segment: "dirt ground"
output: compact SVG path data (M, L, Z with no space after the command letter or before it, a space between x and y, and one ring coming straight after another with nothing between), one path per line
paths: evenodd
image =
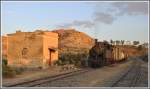
M82 74L75 76L73 76L59 80L58 80L51 82L46 83L38 86L36 87L111 87L114 82L116 81L123 75L132 67L133 63L133 61L131 60L129 61L127 61L122 63L109 66L106 66L102 68L96 69L93 71L92 71ZM147 87L148 81L145 79L148 77L144 77L146 78L143 78L143 82L141 81L140 85L141 84L145 84L140 87Z
M106 66L101 68L95 69L92 71L82 74L74 76L73 76L59 80L54 81L49 83L47 83L37 86L38 87L110 87L113 82L115 81L131 67L132 61L128 61L123 63L117 64L115 64L110 66Z
M27 71L24 72L19 75L17 75L13 78L3 78L2 81L2 85L5 86L11 85L23 82L28 81L30 81L38 79L49 76L52 76L65 73L73 71L76 71L74 70L65 70L67 71L62 70L62 67L50 67L50 68L42 70Z
M117 64L114 64L109 66L101 67L103 68L91 69L93 70L79 75L72 76L58 80L50 82L45 83L37 86L35 87L111 87L113 83L119 79L122 76L131 68L133 64L133 60L132 59L128 59L127 61ZM23 75L19 75L15 78L9 79L3 79L3 85L8 85L12 84L11 80L12 82L13 80L13 84L16 83L26 81L28 81L32 79L36 79L41 77L55 75L57 74L69 72L69 71L60 71L60 68L49 68L51 69L38 71L32 72L28 72L21 74ZM143 62L141 66L142 72L142 77L140 83L137 87L147 87L148 85L148 68L147 63ZM71 71L73 70L69 70Z

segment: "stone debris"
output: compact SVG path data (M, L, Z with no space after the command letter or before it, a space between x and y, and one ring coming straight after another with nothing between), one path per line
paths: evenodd
M61 70L59 71L63 71L72 70L76 70L77 69L74 65L70 64L66 64L66 65L61 66Z

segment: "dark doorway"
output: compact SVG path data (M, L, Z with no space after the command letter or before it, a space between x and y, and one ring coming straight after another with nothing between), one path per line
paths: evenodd
M56 51L53 49L49 48L49 66L53 65L52 64L52 54Z

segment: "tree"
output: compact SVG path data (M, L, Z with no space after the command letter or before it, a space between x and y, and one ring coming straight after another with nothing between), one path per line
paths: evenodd
M123 46L125 41L123 39L122 41L121 39L121 43Z
M111 39L110 42L112 44L115 42Z
M119 45L120 43L120 41L118 40L116 40L116 45Z
M133 45L137 45L141 42L138 41L133 41Z

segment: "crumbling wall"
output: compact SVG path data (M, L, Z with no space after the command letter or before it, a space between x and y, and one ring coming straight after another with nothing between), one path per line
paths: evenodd
M1 37L2 41L2 58L5 59L7 58L7 36L3 36Z
M37 35L33 33L25 33L21 32L23 33L18 33L11 35L8 36L8 54L7 56L8 60L8 64L9 66L20 67L29 67L27 68L36 67L42 67L43 51L43 39L41 35Z
M55 61L58 60L58 34L56 33L48 32L44 34L43 37L43 53L44 61L43 59L44 67L46 67L50 66L49 61L50 63L50 55L51 57L51 67ZM51 55L50 54L50 50L52 50Z

